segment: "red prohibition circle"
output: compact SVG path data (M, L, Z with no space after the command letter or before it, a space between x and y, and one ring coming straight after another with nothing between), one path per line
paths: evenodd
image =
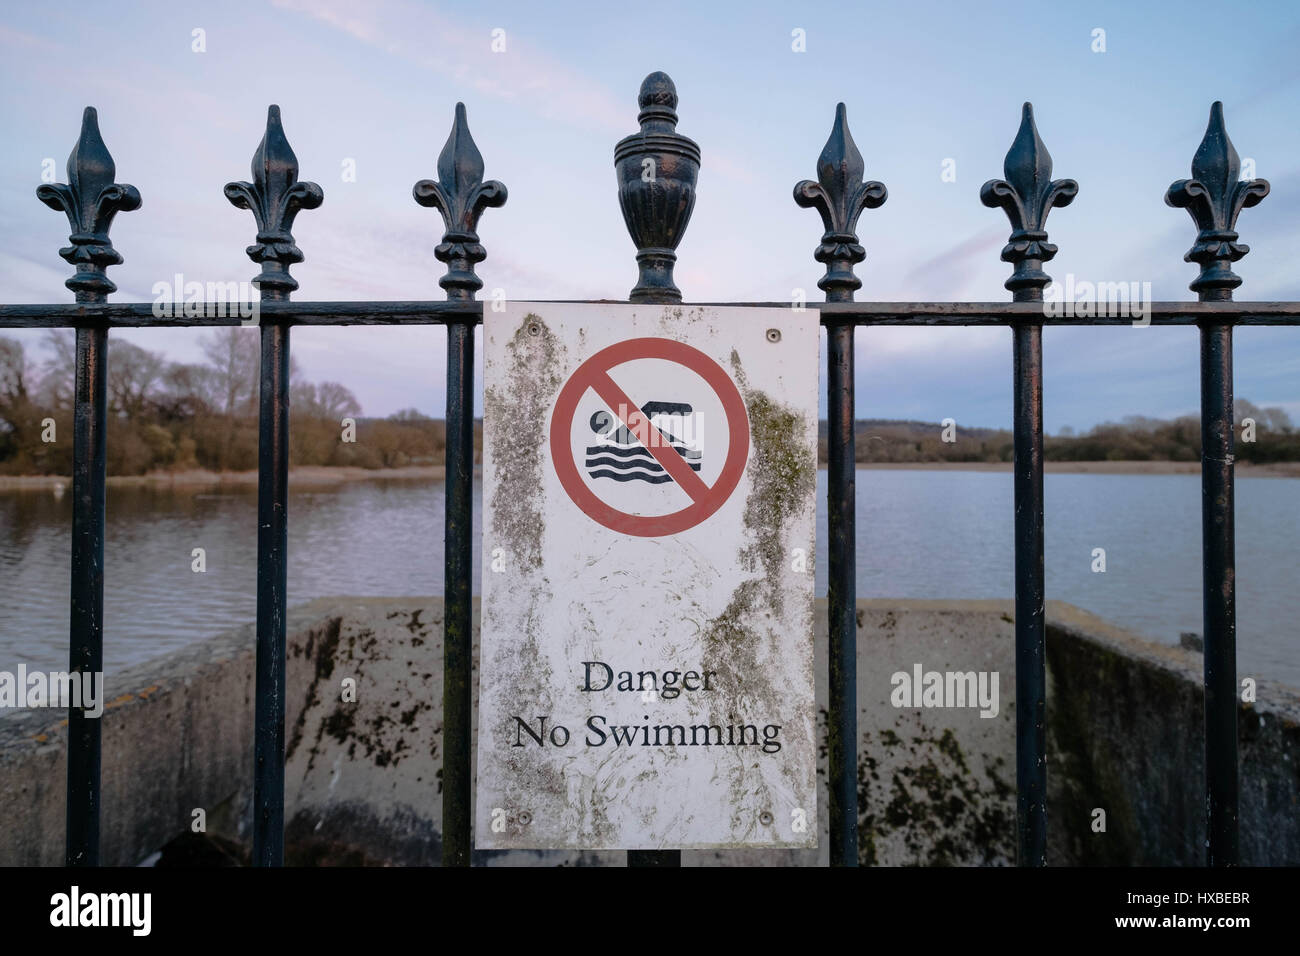
M647 337L624 341L603 349L582 363L562 388L553 411L550 433L551 458L562 486L581 511L610 530L632 536L655 537L679 533L698 525L716 512L735 490L745 469L750 445L748 414L739 389L719 364L699 350L675 340ZM646 449L692 500L691 504L673 513L653 516L634 515L615 508L601 499L583 480L573 456L570 433L579 402L588 389L593 389L625 427L639 414L639 408L608 375L610 368L638 359L662 359L680 364L701 376L722 402L729 434L727 457L715 483L708 486L670 445L653 442ZM619 414L620 408L634 410L625 420Z

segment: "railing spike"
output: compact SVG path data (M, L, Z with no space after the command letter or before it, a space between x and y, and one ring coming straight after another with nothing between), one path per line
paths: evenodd
M268 107L266 130L251 162L252 182L230 182L224 188L224 194L234 206L253 211L258 230L255 244L245 250L253 261L262 265L262 273L251 281L258 286L263 298L285 299L299 284L289 273L290 265L304 261L304 255L296 245L291 230L299 209L315 209L323 203L323 190L316 183L298 180L299 163L284 134L278 104Z
M1187 209L1198 229L1197 241L1184 257L1185 261L1199 263L1201 273L1189 286L1203 301L1231 299L1233 290L1244 281L1231 270L1231 263L1238 261L1249 252L1249 246L1237 241L1236 220L1241 210L1258 204L1270 192L1270 184L1264 179L1240 180L1240 159L1226 131L1221 101L1212 105L1206 132L1192 162L1192 178L1177 181L1170 186L1165 196L1168 205Z
M486 258L486 251L479 241L476 229L485 208L504 206L508 195L506 187L498 181L483 182L484 162L468 128L465 105L457 102L451 131L437 163L439 181L421 180L413 186L413 197L418 204L438 209L444 221L445 231L442 242L435 248L435 257L448 265L448 272L438 281L449 299L472 299L484 283L474 273L475 266Z
M105 273L108 266L121 264L124 260L113 247L108 234L114 217L118 211L133 211L141 206L141 195L134 186L115 183L115 164L100 134L96 109L88 106L84 111L79 139L72 150L67 163L68 184L43 184L36 189L37 197L50 208L65 211L71 230L70 245L60 250L60 256L77 269L77 273L64 284L75 293L78 302L102 301L117 288Z
M1022 108L1021 125L1004 162L1004 180L988 180L981 189L980 196L984 206L1004 208L1013 230L1000 258L1014 265L1013 275L1004 283L1018 301L1041 300L1043 288L1051 283L1051 277L1042 271L1042 264L1053 259L1059 249L1047 240L1046 219L1052 207L1069 205L1078 194L1078 183L1073 180L1052 180L1052 159L1037 130L1031 103L1025 102Z
M852 272L855 264L865 259L865 250L858 242L855 228L863 208L879 208L888 198L887 188L879 181L864 181L864 162L849 131L845 103L837 105L831 133L817 163L818 181L803 180L794 186L794 200L799 206L816 208L821 215L825 230L821 243L813 257L827 266L826 273L817 285L825 292L827 301L852 301L854 293L863 284Z

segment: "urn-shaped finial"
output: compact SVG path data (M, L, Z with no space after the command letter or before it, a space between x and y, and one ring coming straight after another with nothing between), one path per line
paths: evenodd
M614 151L621 209L629 232L638 250L639 280L629 295L632 302L681 302L681 291L674 285L672 273L678 245L693 211L700 159L698 144L676 131L677 92L671 78L659 71L647 76L641 86L639 97L641 130L621 140Z

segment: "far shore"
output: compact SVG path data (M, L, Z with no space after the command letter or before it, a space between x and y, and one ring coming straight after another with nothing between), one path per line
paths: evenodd
M290 469L289 482L291 486L304 487L328 486L347 482L382 479L419 480L444 480L446 467L440 465L382 469L368 469L350 466L312 466ZM107 485L111 487L153 487L158 486L203 487L221 485L241 486L258 484L258 471L218 472L199 469L185 471L152 473L139 476L107 476ZM0 476L0 490L40 489L52 490L61 486L70 490L71 478L65 475L39 475L35 476Z
M438 481L445 480L445 466L435 465L384 469L352 467L309 466L290 470L289 481L293 487L321 487L359 481L382 480ZM112 487L156 487L167 486L197 488L216 486L256 486L258 479L257 471L223 472L189 470L138 476L109 476L106 483ZM1200 474L1200 462L1175 461L1049 461L1045 463L1045 473L1066 474L1147 475ZM912 462L898 463L859 462L856 467L861 470L1012 472L1011 462ZM0 476L0 491L26 490L70 490L71 478L63 475ZM1300 462L1257 464L1238 462L1235 471L1237 477L1300 478ZM479 476L482 468L475 464L475 477Z
M1110 461L1045 461L1045 473L1080 474L1143 475L1201 474L1200 461ZM878 463L858 462L856 468L866 470L918 470L1004 472L1012 472L1012 462L946 462ZM1289 462L1262 464L1237 462L1235 468L1236 477L1300 478L1300 462Z

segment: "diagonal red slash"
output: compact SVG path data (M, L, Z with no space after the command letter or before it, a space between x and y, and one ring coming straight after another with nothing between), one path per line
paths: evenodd
M551 459L561 485L577 507L592 520L617 533L640 537L660 537L690 531L717 512L728 500L743 478L750 449L749 421L743 396L725 370L706 354L677 340L645 337L615 343L590 356L572 373L556 398L549 431ZM608 370L622 363L642 359L663 359L699 374L721 401L729 436L727 454L714 484L707 486L679 456L656 452L664 447L653 436L662 434L644 421L645 417L618 386L606 376ZM624 414L637 423L633 431L670 478L675 478L691 500L686 507L666 515L644 516L618 510L600 498L580 475L571 442L571 432L579 402L589 389L607 403L621 422Z
M667 437L642 414L638 407L604 370L593 373L589 385L634 436L638 438L654 458L694 502L700 502L708 495L710 488L671 445Z

